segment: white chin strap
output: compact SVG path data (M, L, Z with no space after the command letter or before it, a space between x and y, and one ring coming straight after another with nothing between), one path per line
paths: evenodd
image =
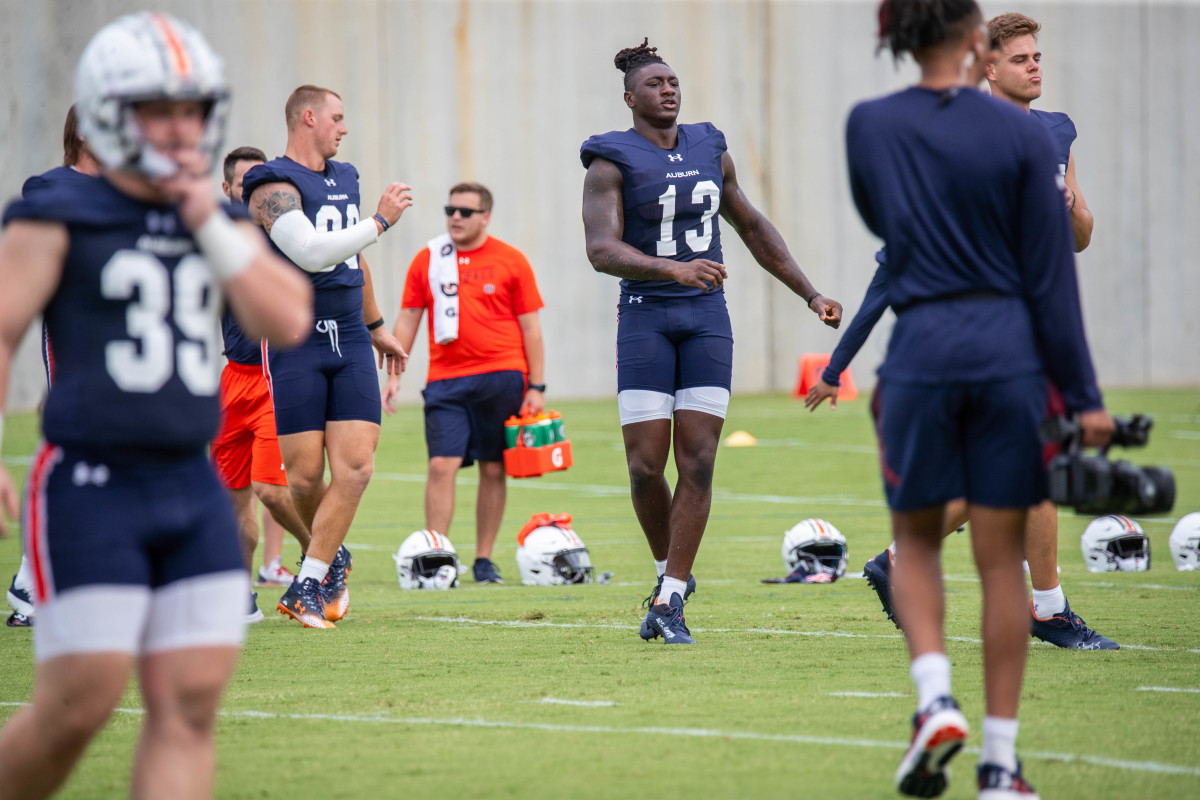
M457 582L458 574L457 570L451 565L444 565L438 569L437 573L432 577L417 576L422 589L433 590L447 590L453 588Z

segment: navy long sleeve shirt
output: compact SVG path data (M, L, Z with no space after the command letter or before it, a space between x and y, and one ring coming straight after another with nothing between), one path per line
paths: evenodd
M1070 411L1083 411L1103 407L1084 333L1072 247L1053 146L1043 126L1019 109L968 87L944 92L914 87L855 107L847 123L847 147L852 194L863 221L887 245L887 304L897 310L898 318L880 374L886 380L925 383L995 380L1045 370L1063 395Z

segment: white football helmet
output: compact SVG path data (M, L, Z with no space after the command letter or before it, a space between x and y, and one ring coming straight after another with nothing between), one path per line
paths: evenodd
M119 17L95 34L83 52L75 74L75 101L80 133L101 164L110 168L129 169L155 178L174 174L176 163L146 145L133 113L135 103L152 100L199 100L207 105L206 125L200 146L214 165L219 155L229 111L229 94L224 78L222 62L198 30L169 14L142 12Z
M549 586L591 582L594 569L586 546L571 528L552 524L534 528L528 532L522 531L516 556L517 563L523 584Z
M826 574L833 580L845 575L848 551L846 539L835 526L826 521L814 518L804 520L785 532L782 548L782 554L786 569L790 573L803 565L808 575Z
M1120 515L1108 515L1094 520L1088 525L1081 537L1081 548L1088 572L1145 571L1149 569L1151 557L1150 541L1141 527L1136 521Z
M1169 538L1169 548L1177 570L1200 570L1200 512L1194 512L1186 515L1177 522Z
M455 548L447 537L430 530L420 530L409 535L393 556L396 566L399 582L402 589L419 589L442 590L454 588L458 586L459 562Z

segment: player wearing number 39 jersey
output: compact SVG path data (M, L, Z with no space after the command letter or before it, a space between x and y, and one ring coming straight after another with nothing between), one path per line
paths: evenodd
M0 795L41 799L56 790L121 699L135 665L146 711L131 782L146 797L210 794L213 777L213 726L223 687L233 673L244 634L248 587L230 505L204 451L217 426L220 353L216 315L224 295L251 335L293 342L311 324L311 289L268 249L255 229L215 203L210 173L229 107L220 60L196 30L167 15L143 13L120 18L98 32L85 49L76 74L76 100L81 132L104 171L98 179L58 183L8 206L0 246L0 399L6 392L12 354L33 317L42 311L60 366L45 404L44 441L34 458L25 492L23 530L35 577L35 681L32 704L17 711L0 733ZM13 484L0 466L0 508L13 513Z
M285 103L288 142L284 157L251 168L244 176L243 191L255 220L266 230L274 247L308 275L315 291L314 327L295 351L269 354L267 364L284 467L297 511L311 531L311 540L299 575L280 601L278 609L308 627L329 628L346 613L350 602L346 581L351 565L350 553L342 545L372 471L381 418L381 398L371 347L378 349L381 367L386 356L390 374L400 374L407 355L385 325L374 298L368 267L359 252L395 224L412 201L406 185L394 182L385 189L375 213L360 221L358 173L352 165L332 160L347 132L341 98L329 89L308 85L297 88ZM323 480L327 454L332 479L327 488Z
M619 52L614 63L625 74L624 99L633 114L633 129L590 137L580 149L586 173L583 206L588 255L595 270L622 278L617 345L618 400L635 511L650 545L659 578L641 634L647 640L661 635L667 643L694 643L683 621L682 604L694 585L689 576L709 515L715 454L728 403L731 384L733 339L722 287L727 275L722 256L718 214L733 226L759 264L807 302L824 323L836 328L841 318L840 304L819 294L793 260L776 228L743 196L722 133L710 123L677 125L681 87L674 71L646 43ZM674 493L663 475L673 438L679 477Z

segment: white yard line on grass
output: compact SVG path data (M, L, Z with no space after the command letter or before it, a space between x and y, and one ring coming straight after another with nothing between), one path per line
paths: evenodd
M587 707L614 707L620 704L613 701L583 701L544 697L539 702L543 704L553 704L574 706Z
M626 727L591 725L575 725L455 718L397 718L378 715L330 714L294 714L246 710L218 712L222 717L240 719L288 720L380 724L407 726L438 726L528 730L564 733L669 736L692 738L719 739L898 750L906 750L908 742L789 734L780 734L696 728L644 727ZM1200 778L1200 767L1147 761L1135 761L1083 754L1022 751L1022 758L1066 762L1079 762L1126 771L1181 775ZM116 708L117 713L144 714L141 708ZM23 706L27 703L0 702L0 706ZM979 754L980 748L966 747L963 752Z
M882 692L878 693L846 691L848 692L832 692L827 696L836 697L873 698L903 698L910 696L903 693L893 692Z
M1136 691L1160 692L1171 693L1189 693L1200 694L1200 688L1183 688L1169 687L1147 686L1139 686Z

